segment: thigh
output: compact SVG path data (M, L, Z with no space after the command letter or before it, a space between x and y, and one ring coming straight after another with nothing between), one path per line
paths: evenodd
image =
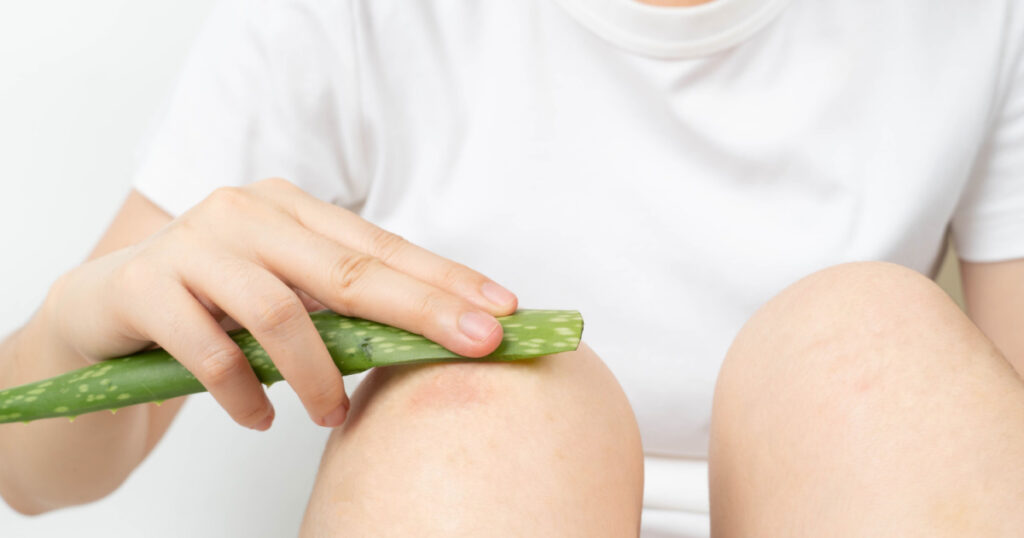
M921 275L887 264L858 264L829 269L798 282L763 307L740 332L724 363L715 396L710 457L712 528L716 536L1020 536L1024 519L1024 386L998 351L935 285Z
M331 434L303 525L303 536L561 536L624 536L637 534L642 492L642 456L638 430L630 407L612 374L592 351L584 346L578 351L520 363L459 363L377 369L366 378L352 399L353 407L348 422Z

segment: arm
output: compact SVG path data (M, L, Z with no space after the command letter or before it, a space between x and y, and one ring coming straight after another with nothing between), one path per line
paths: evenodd
M1024 376L1024 258L1009 261L990 263L975 263L961 260L960 264L965 296L969 315L974 322L1010 361L1019 375Z
M164 433L185 399L180 398L161 406L137 406L125 409L115 415L97 413L82 417L72 425L62 419L40 420L27 425L13 425L0 429L0 494L14 509L26 514L37 514L59 507L98 499L113 491L144 458ZM88 365L88 360L73 351L55 346L52 289L49 297L26 325L0 343L0 387L15 386ZM134 190L127 198L114 220L89 256L90 261L140 241L167 224L172 218Z

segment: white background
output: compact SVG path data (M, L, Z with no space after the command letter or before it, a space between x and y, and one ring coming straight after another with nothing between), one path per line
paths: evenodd
M1 0L0 5L0 302L0 334L7 335L33 313L53 279L82 261L111 220L128 191L139 142L169 91L191 42L212 4L211 0L178 0L174 2L143 2L124 0L43 0L28 2ZM274 537L295 535L326 433L310 422L285 383L270 391L279 415L272 430L264 435L235 426L207 395L193 396L155 452L116 493L100 502L31 518L19 515L0 503L0 537L122 537L219 536Z

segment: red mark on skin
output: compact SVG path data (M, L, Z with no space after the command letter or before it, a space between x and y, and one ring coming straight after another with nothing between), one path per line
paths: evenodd
M455 363L425 366L417 375L425 377L415 381L410 395L407 401L412 411L447 409L459 409L490 401L494 391L493 376L502 365L486 364Z
M855 380L853 384L853 389L855 393L860 394L866 392L871 388L873 384L873 380L871 376L858 376Z

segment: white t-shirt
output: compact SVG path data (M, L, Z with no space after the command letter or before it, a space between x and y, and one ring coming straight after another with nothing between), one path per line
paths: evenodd
M735 333L757 307L795 279L830 265L853 260L889 260L933 275L950 225L961 257L974 262L1024 258L1024 8L1011 0L951 1L719 0L693 8L653 8L627 0L335 0L237 0L218 7L200 39L144 154L135 186L171 214L180 214L220 185L239 185L269 176L286 177L316 196L361 212L364 217L425 247L482 271L518 294L523 307L579 308L586 319L585 338L613 370L635 409L648 458L644 536L698 536L707 533L705 458L711 398L719 364ZM240 435L209 397L193 397L147 466L184 465L175 479L218 491L201 501L174 497L140 515L118 510L119 517L148 517L169 506L182 508L166 537L185 529L205 535L278 536L297 526L316 464L295 456L319 453L320 432L285 422L308 421L291 394L275 388L274 402L297 410L278 418L274 428L302 432L303 446L269 434ZM255 451L277 457L273 473L289 487L256 482L237 462ZM139 496L177 485L140 483L137 475L129 484Z

